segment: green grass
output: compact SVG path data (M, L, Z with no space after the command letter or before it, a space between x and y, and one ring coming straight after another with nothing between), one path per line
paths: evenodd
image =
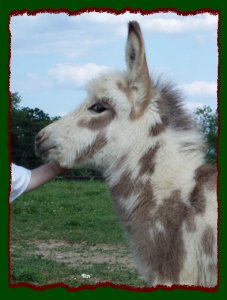
M56 262L52 260L44 259L39 256L32 256L27 259L27 263L25 265L24 261L16 261L11 270L12 274L12 282L28 282L37 285L50 284L58 282L62 282L66 284L71 287L77 287L81 285L92 285L98 282L110 282L116 284L125 284L135 286L142 286L141 281L138 277L136 273L128 270L124 268L117 264L114 268L109 266L107 263L98 264L94 264L90 267L85 267L73 268L69 267L65 264ZM90 279L84 279L81 274L90 274Z
M85 242L89 244L100 243L123 243L123 238L122 231L117 218L113 211L105 184L101 182L91 181L82 182L62 181L56 181L47 184L34 192L24 194L11 205L11 235L12 241L24 239L28 240L34 238L43 240L56 239L60 239L69 242Z
M85 284L93 284L98 281L110 281L116 284L123 284L137 286L143 286L143 282L139 278L135 270L127 267L127 264L116 263L98 262L90 261L88 256L97 255L107 255L121 257L128 255L129 251L127 247L126 236L112 207L106 187L103 182L95 181L53 181L34 191L23 195L11 204L11 211L10 224L11 230L10 234L11 242L11 282L27 282L38 285L49 284L59 282L63 282L73 287L79 286ZM67 257L77 251L84 263L77 264L77 262L73 264ZM39 252L43 245L52 246L56 242L56 247ZM92 276L88 279L83 279L80 275L84 273ZM55 258L60 254L68 259L67 260ZM98 245L98 250L91 251L93 245Z

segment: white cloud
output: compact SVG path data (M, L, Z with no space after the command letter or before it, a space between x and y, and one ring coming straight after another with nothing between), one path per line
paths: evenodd
M50 70L49 71L49 75L54 79L58 86L68 86L66 87L72 86L83 87L87 81L91 80L92 79L96 76L101 73L104 73L110 70L111 70L111 68L103 65L97 65L93 63L87 63L89 64L81 65L59 64L54 67Z
M15 54L52 55L62 55L68 59L72 59L86 55L88 50L96 45L105 44L109 42L112 37L113 36L100 34L99 30L102 30L102 28L91 26L85 22L79 22L81 16L69 16L64 13L55 14L47 13L40 13L34 16L28 16L26 13L21 16L15 16L11 17L10 28L12 39L12 53Z
M124 26L128 21L135 20L139 21L142 27L146 30L150 32L173 33L178 33L189 32L197 30L202 31L212 31L217 29L218 17L219 16L207 13L199 14L192 16L180 16L175 13L152 13L148 15L142 15L138 13L126 13L121 15L117 15L108 13L103 13L91 12L89 13L81 14L80 16L81 20L88 22L94 23L97 25L102 25L111 26L111 30L115 30L119 34L126 34ZM113 25L116 27L112 27Z
M82 93L81 86L101 72L109 71L108 65L123 68L123 48L125 44L122 37L127 35L127 22L131 20L138 20L144 33L145 44L149 45L149 38L152 49L147 54L151 51L158 56L158 60L150 61L152 73L164 73L167 79L174 78L174 74L181 71L181 56L185 57L185 51L198 58L202 55L200 51L203 47L194 47L194 43L202 45L207 44L206 54L201 62L201 66L198 78L204 79L206 70L209 70L211 80L216 78L216 59L217 55L212 49L216 47L217 29L218 16L207 13L193 16L180 16L174 13L157 13L146 15L127 13L120 15L93 12L72 16L62 13L57 14L41 13L34 16L25 15L12 17L10 27L12 35L11 88L16 91L25 91L35 95L40 91L46 91L44 102L48 102L52 95L47 93L53 93L55 86L68 88L67 94L75 93L74 86L78 94ZM189 69L187 73L187 77L190 83L186 83L181 86L186 96L192 96L191 99L198 104L205 101L216 102L216 82L197 81L192 82L195 78L193 70ZM178 34L177 38L172 40L173 44L177 46L177 52L172 51L173 61L166 58L165 54L168 48L163 41L162 34L168 35ZM185 37L190 43L188 47L184 48ZM68 110L65 102L60 111ZM56 90L57 97L62 96ZM182 74L182 82L184 78L184 74ZM74 95L69 99L74 99ZM162 65L166 67L157 67Z
M23 88L23 91L28 92L37 92L45 90L49 90L53 88L54 86L53 82L49 80L48 79L46 76L42 76L39 74L32 73L28 73L23 77L22 78L11 76L10 79L10 90L13 91L21 91Z
M190 113L194 112L196 110L194 109L201 108L205 105L203 103L197 102L186 102L184 106L186 110Z
M217 82L215 81L194 81L194 82L183 84L180 85L180 88L188 95L203 95L216 96L217 90Z
M202 45L206 44L207 40L207 37L206 36L202 34L199 34L195 36L194 39L197 44Z
M201 14L194 16L178 16L172 15L168 17L157 17L149 20L145 20L144 25L144 27L151 31L170 33L178 33L189 32L197 30L201 31L207 31L212 30L217 28L217 16L206 13L207 14Z
M57 116L63 117L69 113L64 111L59 111L61 112L57 113Z
M37 51L46 53L50 48L53 52L60 51L74 51L81 43L82 49L91 38L94 44L94 28L100 32L101 36L105 36L105 39L115 36L124 36L127 34L126 25L129 20L138 20L143 30L148 32L152 32L174 34L196 31L200 32L217 32L218 16L207 13L190 16L180 16L175 13L154 13L147 15L142 15L138 13L131 13L127 12L123 14L119 15L104 12L100 13L96 12L84 13L78 15L70 16L65 13L52 14L50 13L42 13L32 16L25 14L11 17L10 28L12 35L14 41L20 39L20 48L24 49L25 46L32 51L37 53ZM103 40L99 38L98 40Z

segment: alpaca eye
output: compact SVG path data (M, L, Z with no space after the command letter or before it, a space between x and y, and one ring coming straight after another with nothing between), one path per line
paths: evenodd
M104 105L100 103L97 103L93 105L88 109L90 110L97 113L101 113L106 110L108 109L104 106Z

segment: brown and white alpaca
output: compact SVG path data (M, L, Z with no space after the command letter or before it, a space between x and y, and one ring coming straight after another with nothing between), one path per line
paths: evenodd
M138 22L132 21L128 27L128 37L126 45L126 53L127 71L104 74L89 84L87 98L80 108L41 130L36 139L36 153L44 158L56 161L63 167L72 168L88 167L97 169L102 171L109 189L112 200L122 222L128 232L138 269L149 285L153 286L158 284L169 285L175 284L213 287L217 285L217 222L216 169L204 164L203 140L193 121L182 108L180 96L171 85L152 82L150 78L146 61L143 38Z

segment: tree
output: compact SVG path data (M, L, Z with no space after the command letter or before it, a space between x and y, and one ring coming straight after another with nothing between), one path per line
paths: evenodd
M218 131L218 120L217 111L213 112L210 106L204 106L201 108L197 108L194 113L195 118L200 127L200 128L203 133L204 134L207 145L207 149L206 156L208 162L214 164L216 161L216 150Z
M11 101L10 124L10 137L11 153L11 157L12 161L20 165L30 168L36 167L43 162L35 155L34 146L35 136L41 129L49 124L55 120L59 118L59 117L52 118L47 114L38 108L33 109L26 107L20 107L21 98L18 93L11 93Z
M11 93L11 112L14 111L18 110L19 109L19 105L21 101L21 98L17 92L15 93Z

